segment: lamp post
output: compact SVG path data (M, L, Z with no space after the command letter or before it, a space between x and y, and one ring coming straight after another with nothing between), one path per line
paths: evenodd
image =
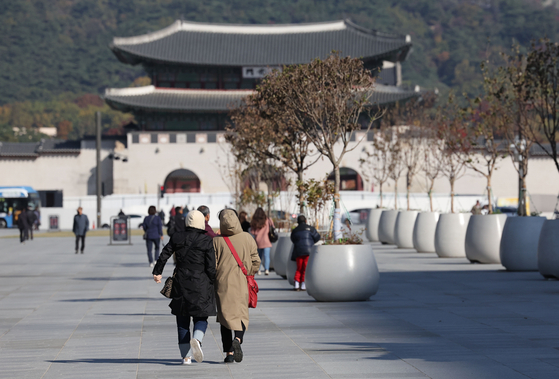
M101 114L99 110L96 113L96 183L97 205L97 228L99 228L101 224L101 198L102 194L101 173L101 158L100 160L101 152Z

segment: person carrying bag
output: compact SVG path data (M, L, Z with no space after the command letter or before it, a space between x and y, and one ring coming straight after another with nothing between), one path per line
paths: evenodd
M260 265L256 242L250 234L243 231L236 212L231 209L224 209L219 215L221 235L214 238L213 243L216 255L216 288L217 320L221 325L221 333L223 350L226 354L224 362L229 363L242 361L243 357L242 346L244 335L249 323L249 288L250 278L257 272ZM232 245L232 250L228 245L228 241ZM234 256L236 252L238 259Z

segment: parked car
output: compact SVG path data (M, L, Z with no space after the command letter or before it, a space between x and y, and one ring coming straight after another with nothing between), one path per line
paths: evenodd
M498 213L505 214L509 217L513 217L517 216L518 212L518 208L517 207L509 206L504 206L502 207L495 207L495 209L494 213Z
M348 212L349 214L349 218L351 222L352 225L362 224L366 224L371 208L364 208L362 209L356 209ZM343 212L342 217L342 223L345 223L348 218L348 214Z

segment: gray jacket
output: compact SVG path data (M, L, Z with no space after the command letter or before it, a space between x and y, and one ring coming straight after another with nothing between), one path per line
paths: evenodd
M89 222L88 217L84 214L80 215L75 215L74 220L73 226L73 230L74 234L78 236L82 236L86 234L86 233L89 229Z

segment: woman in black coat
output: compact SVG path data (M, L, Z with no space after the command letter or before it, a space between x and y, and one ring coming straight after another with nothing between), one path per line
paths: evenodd
M161 283L162 274L166 261L176 252L176 269L171 294L172 300L170 304L171 312L176 318L178 333L178 342L183 364L190 364L192 356L198 362L203 362L202 341L208 324L207 317L216 315L216 307L214 285L216 274L216 261L212 238L206 235L204 215L198 211L190 211L185 220L186 230L174 233L169 243L164 247L154 268L153 273L154 279L157 283ZM190 339L190 317L193 317L194 329Z

